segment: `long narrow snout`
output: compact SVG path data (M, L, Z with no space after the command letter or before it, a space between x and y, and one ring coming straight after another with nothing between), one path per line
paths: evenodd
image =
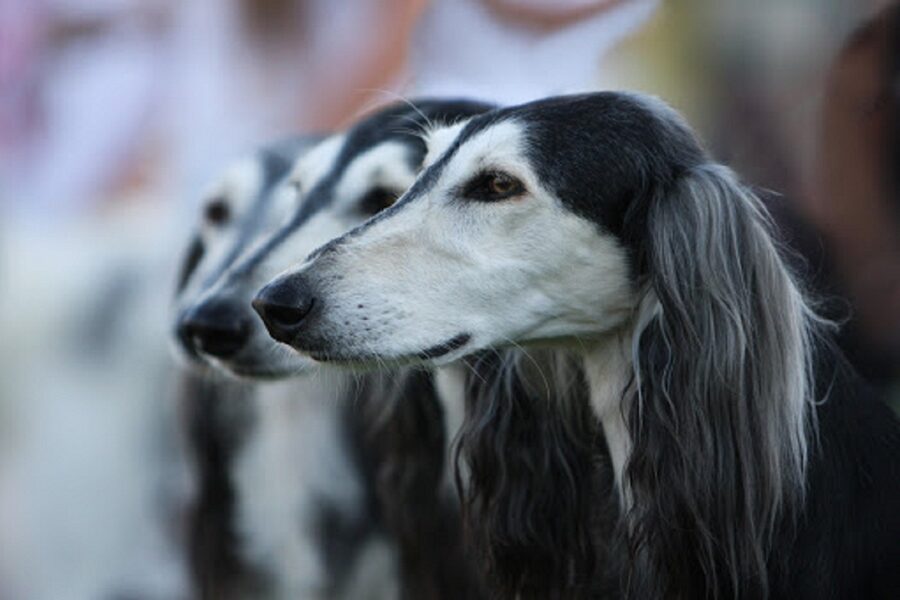
M261 289L252 302L253 309L258 313L270 335L279 342L290 344L299 336L304 324L316 305L316 300L311 288L301 276L295 274L279 277Z

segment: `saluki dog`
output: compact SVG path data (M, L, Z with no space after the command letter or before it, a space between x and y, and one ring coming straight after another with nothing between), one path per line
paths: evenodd
M191 569L197 596L207 598L264 597L275 598L392 598L396 596L395 559L371 511L366 477L340 408L333 402L302 402L312 393L333 401L340 395L323 380L314 385L255 386L215 377L209 370L210 357L226 356L233 348L227 334L216 335L217 321L205 322L194 317L193 306L245 251L285 220L295 207L295 194L284 180L296 160L313 149L321 138L309 137L273 144L236 163L206 192L199 222L185 258L178 285L175 337L178 349L195 368L184 379L182 392L189 448L194 464L196 488L189 521L188 542Z
M822 319L785 262L760 200L726 168L714 163L679 115L657 99L629 93L599 93L550 98L477 116L428 152L432 159L409 190L391 208L312 253L307 260L264 286L253 303L273 337L318 360L346 365L444 364L495 346L521 345L548 346L582 359L590 407L608 445L619 508L620 592L629 597L764 597L809 598L894 597L900 586L900 428L894 415L857 378L830 341L830 324Z
M271 426L282 430L283 443L298 445L324 427L311 422L306 414L313 410L332 415L360 465L370 508L398 553L402 596L412 598L447 597L478 597L478 589L462 551L458 518L441 485L446 434L432 379L421 371L382 377L353 378L337 373L318 372L314 362L287 351L268 337L249 304L259 284L289 266L297 253L304 254L390 205L413 181L426 153L420 130L472 116L490 107L470 101L424 101L412 105L398 104L374 113L344 132L326 138L297 160L281 187L292 190L297 200L287 216L287 223L251 240L243 253L229 252L229 261L183 309L178 328L180 338L204 361L235 376L254 380L298 377L282 384L293 391L293 416L275 413L270 400L259 401L260 423L271 415ZM264 487L259 463L241 469L248 505ZM273 511L262 507L255 512L258 530L266 526ZM342 549L354 551L348 539ZM286 425L302 418L305 424ZM257 435L259 441L273 436Z

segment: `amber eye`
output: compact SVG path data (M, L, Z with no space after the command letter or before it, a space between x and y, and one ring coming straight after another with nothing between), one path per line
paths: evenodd
M230 208L227 202L224 198L219 197L212 200L207 204L204 210L204 219L210 224L216 226L221 226L225 224L229 221L231 214Z
M525 191L524 186L520 180L508 174L497 171L483 173L475 177L465 186L464 193L465 197L476 200L487 201L495 201L502 200L519 195Z
M361 199L359 203L360 210L367 215L373 215L393 205L401 194L399 192L382 187L376 187L365 194Z
M510 193L515 189L517 182L512 178L504 174L495 174L490 179L488 184L490 191L494 194L502 196Z

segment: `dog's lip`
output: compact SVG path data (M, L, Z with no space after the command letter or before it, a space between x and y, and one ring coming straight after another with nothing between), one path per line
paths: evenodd
M215 364L227 373L242 379L263 379L267 380L282 379L300 374L307 370L316 368L315 362L307 359L304 364L287 367L281 366L274 366L259 358L246 357L238 359L218 359L214 357L207 357L208 361Z
M297 375L296 371L285 369L276 369L265 367L259 364L249 365L245 365L225 364L225 370L232 375L242 379L251 380L278 380L283 379Z
M437 359L462 348L471 340L472 336L468 333L461 333L441 343L419 351L396 356L379 356L371 354L365 355L352 355L333 353L320 350L300 350L318 362L342 363L353 363L364 364L377 363L381 365L393 363L402 364L420 361L422 362Z
M204 364L204 358L189 340L186 339L178 333L177 328L171 339L173 340L175 346L187 362L199 364Z
M421 351L416 354L416 357L422 360L429 360L438 358L461 348L471 340L471 335L467 333L461 333L444 342Z

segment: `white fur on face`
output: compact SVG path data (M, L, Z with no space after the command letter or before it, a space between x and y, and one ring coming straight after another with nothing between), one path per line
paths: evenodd
M276 246L247 274L236 281L226 275L206 293L205 298L227 295L245 305L248 311L254 294L264 283L320 246L363 222L369 215L359 203L372 189L381 188L402 193L414 180L415 172L409 162L407 146L397 142L385 142L355 157L341 173L333 188L330 202ZM253 330L246 348L228 360L210 359L217 367L241 376L281 377L306 372L316 367L308 358L297 354L269 337L254 313L251 317ZM298 160L285 186L300 192L300 204L320 200L309 196L332 169L344 145L345 137L340 134L327 140ZM251 255L269 240L267 234L254 243L245 255Z
M378 188L394 190L399 194L406 190L414 180L416 173L408 163L408 147L396 142L387 142L373 148L354 159L346 168L335 185L330 203L316 213L281 244L267 255L260 271L265 271L267 275L261 278L260 285L297 262L304 259L314 250L365 221L370 215L363 212L360 202L369 191ZM296 174L299 178L303 179L303 174ZM315 201L312 197L303 201Z
M417 169L409 165L409 147L399 142L385 142L358 156L345 170L335 188L332 204L329 208L330 212L346 217L348 225L356 226L368 217L359 218L360 208L358 203L371 189L380 188L394 190L402 194L414 181Z
M262 166L258 160L247 158L235 164L215 183L205 193L197 228L205 249L204 257L198 265L191 279L192 284L199 284L218 266L240 234L241 228L248 218L254 202L264 184ZM221 203L228 209L229 217L224 223L218 224L209 222L205 215L206 208L213 203Z
M424 169L432 165L443 154L447 151L457 137L465 127L468 121L462 121L453 125L434 128L425 133L424 138L427 148L427 152L422 167Z
M295 185L286 178L276 184L267 192L268 198L262 199L260 195L266 183L263 164L259 156L253 156L236 163L206 191L195 231L203 247L202 258L191 274L176 300L176 320L186 314L194 307L216 298L247 305L247 321L255 324L256 320L250 309L248 298L240 298L240 286L234 286L229 277L230 272L253 247L263 241L280 227L297 210L299 195ZM196 349L196 353L185 358L211 366L228 373L242 375L263 375L268 368L258 354L252 351L242 351L227 362ZM206 213L212 203L223 204L229 214L224 222L211 222ZM295 368L316 368L311 361L298 360L288 352L281 352ZM269 348L267 336L260 332L255 332L259 343ZM187 355L180 343L175 343L178 354ZM268 360L277 364L277 357Z
M337 134L329 137L317 145L303 156L297 159L288 177L289 183L299 190L301 195L307 192L326 176L337 160L346 140L344 134Z
M525 155L525 128L514 121L503 121L471 136L448 160L433 186L416 197L407 199L388 216L341 240L333 248L296 270L313 288L320 311L307 325L296 345L317 357L353 361L392 359L406 361L453 340L467 339L467 343L430 361L439 365L478 349L576 336L598 336L623 324L634 304L624 249L609 235L601 233L595 224L568 211L560 200L540 184ZM497 202L480 202L460 197L466 183L484 171L502 171L522 180L526 190L521 196Z
M250 212L264 182L262 167L258 160L248 157L234 164L215 182L209 185L203 196L195 229L196 235L204 248L202 257L179 292L174 306L176 318L189 308L202 299L209 281L221 267L223 262L240 236L242 226L249 217ZM230 215L224 223L211 223L206 217L206 210L213 203L222 203ZM186 354L177 342L175 346L178 354Z

